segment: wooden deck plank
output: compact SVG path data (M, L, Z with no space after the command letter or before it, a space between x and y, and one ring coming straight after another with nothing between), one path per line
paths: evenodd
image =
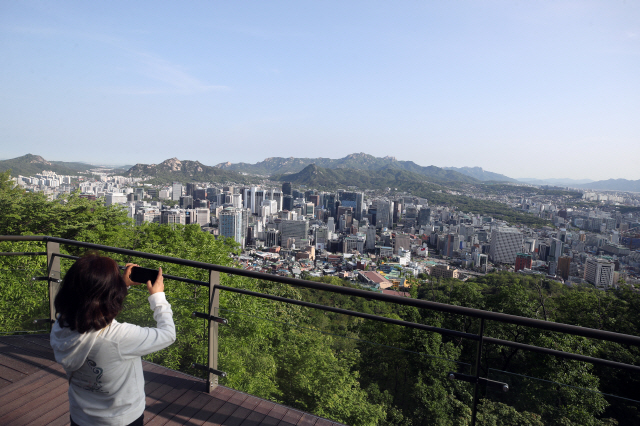
M338 423L336 423L326 419L320 418L319 418L315 425L316 426L328 426L341 425Z
M300 420L298 421L297 426L314 426L319 419L319 418L308 413L304 413Z
M20 360L5 354L0 353L0 365L2 365L20 372L26 375L32 374L40 370L38 367L30 363L24 362Z
M167 392L160 396L156 397L151 394L151 398L155 400L148 404L147 404L145 412L145 424L146 424L157 416L194 388L199 388L201 384L197 381L185 379L187 378L174 377L173 380L168 381L163 387L166 387ZM159 391L162 387L158 389Z
M8 345L26 350L30 352L41 356L41 357L55 361L54 352L50 345L41 344L40 339L37 341L28 338L28 336L7 336L4 340Z
M197 397L188 405L184 407L173 416L164 426L177 426L182 425L186 423L195 416L195 414L211 401L211 397L207 394L203 393L198 393Z
M54 359L42 356L39 354L15 346L11 346L6 350L0 351L4 355L26 363L28 363L40 368L45 368L55 363Z
M67 408L66 412L53 421L47 424L46 426L70 426L70 421L69 412Z
M66 412L69 416L69 406L67 392L64 392L56 398L38 407L38 411L29 413L29 415L21 417L17 423L13 426L33 425L38 424L43 425L52 422Z
M50 375L45 375L39 380L19 389L21 391L14 394L7 395L0 400L3 402L0 406L0 424L4 424L2 420L5 415L9 415L12 411L21 407L25 407L25 409L30 406L32 402L36 400L41 395L53 391L57 388L64 387L65 391L68 387L68 383L64 380Z
M277 426L277 425L285 415L289 408L287 407L276 404L274 405L265 418L261 421L260 425L271 426Z
M36 389L32 392L7 404L1 409L6 412L0 418L0 424L7 425L19 419L29 413L39 415L43 407L42 402L53 399L61 396L63 401L68 401L67 396L68 383L59 378L41 387ZM43 395L44 399L39 398ZM32 408L37 407L37 409Z
M275 403L268 401L264 400L260 400L259 404L254 408L252 413L242 422L240 426L259 426L264 418L266 418L268 414L273 408L275 405Z
M279 426L296 426L296 425L301 418L302 418L303 412L297 411L298 410L289 409L281 421L278 425Z
M31 410L22 416L14 420L3 424L6 426L25 426L39 424L46 424L60 416L65 410L64 405L68 405L67 389L65 388L63 392L50 399L54 394L44 395L38 399L38 410Z
M0 363L0 378L9 382L12 383L16 382L28 376L26 374L9 367L5 366Z
M225 420L222 424L225 426L239 426L251 413L255 407L259 404L260 400L257 398L248 395L238 406L231 416Z
M9 388L0 389L0 399L5 400L6 396L5 395L11 394L12 397L16 397L16 394L20 395L23 391L22 387L28 386L34 382L46 377L50 380L52 380L56 377L52 375L47 371L38 369L35 373L28 376L16 383L11 385Z
M208 418L227 402L226 401L232 397L234 393L231 389L224 387L218 386L211 396L211 402L205 405L188 420L188 424L191 426L201 426Z
M196 391L197 386L195 386L185 392L177 399L170 404L166 405L158 414L147 422L146 419L146 411L145 414L145 424L152 426L162 426L172 422L178 415L183 408L194 404L194 400L200 396L200 392Z
M0 377L0 389L7 387L12 384L12 382L4 379Z
M246 399L248 395L243 393L235 392L230 399L217 410L203 423L203 426L219 426L223 425L226 420L230 418L233 413L237 410L242 402Z

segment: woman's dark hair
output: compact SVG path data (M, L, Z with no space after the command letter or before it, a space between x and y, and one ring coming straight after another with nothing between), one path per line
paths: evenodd
M112 259L94 254L84 256L76 261L67 272L54 302L55 309L59 315L58 319L60 326L83 333L94 330L100 330L109 324L121 310L127 293L127 288L116 262Z

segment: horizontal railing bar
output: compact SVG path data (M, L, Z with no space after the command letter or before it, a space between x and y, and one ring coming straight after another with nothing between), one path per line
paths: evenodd
M48 253L44 252L0 252L0 256L36 256L45 255Z
M517 348L523 350L535 352L579 361L602 365L608 367L624 369L636 372L640 372L640 366L622 363L573 353L551 349L500 339L488 337L484 337L484 342Z
M66 254L58 253L54 253L53 252L52 257L57 257L74 260L77 260L81 257Z
M29 236L19 236L7 235L5 236L0 236L0 241L36 241L34 242L40 241L44 241L49 238L53 238L54 237L42 236L35 236L37 235Z
M281 283L370 299L377 300L424 309L433 310L450 313L536 328L546 330L611 341L631 345L640 346L640 337L618 333L523 317L496 312L484 311L476 309L428 301L388 295L362 290L273 275L224 266L154 254L140 252L132 250L81 242L54 237L34 236L0 236L0 241L48 241L105 251L198 268L210 270L257 279Z
M435 332L443 334L475 340L479 340L479 335L462 332L421 324L404 321L390 318L332 307L282 297L255 292L248 290L218 285L216 288L223 290L252 296L272 300L293 304L336 313L384 322L397 325L403 326Z

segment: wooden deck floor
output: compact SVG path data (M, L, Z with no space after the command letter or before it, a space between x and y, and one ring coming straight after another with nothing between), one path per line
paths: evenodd
M146 425L167 425L256 426L260 425L283 426L337 426L341 424L306 413L221 386L212 394L205 393L205 384L203 380L150 363L142 362L145 373L146 410L144 416ZM0 336L0 425L69 425L68 384L63 368L55 362L48 335Z

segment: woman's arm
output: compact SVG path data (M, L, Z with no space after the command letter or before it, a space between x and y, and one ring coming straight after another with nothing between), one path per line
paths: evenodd
M165 348L172 344L176 338L175 327L173 322L171 306L166 299L164 291L164 286L162 274L162 269L160 268L155 282L151 285L151 281L147 281L147 287L150 294L149 299L150 307L153 311L153 316L157 324L155 328L145 327L141 327L130 324L121 324L122 334L118 339L120 352L122 356L142 356ZM130 266L126 269L130 272Z

